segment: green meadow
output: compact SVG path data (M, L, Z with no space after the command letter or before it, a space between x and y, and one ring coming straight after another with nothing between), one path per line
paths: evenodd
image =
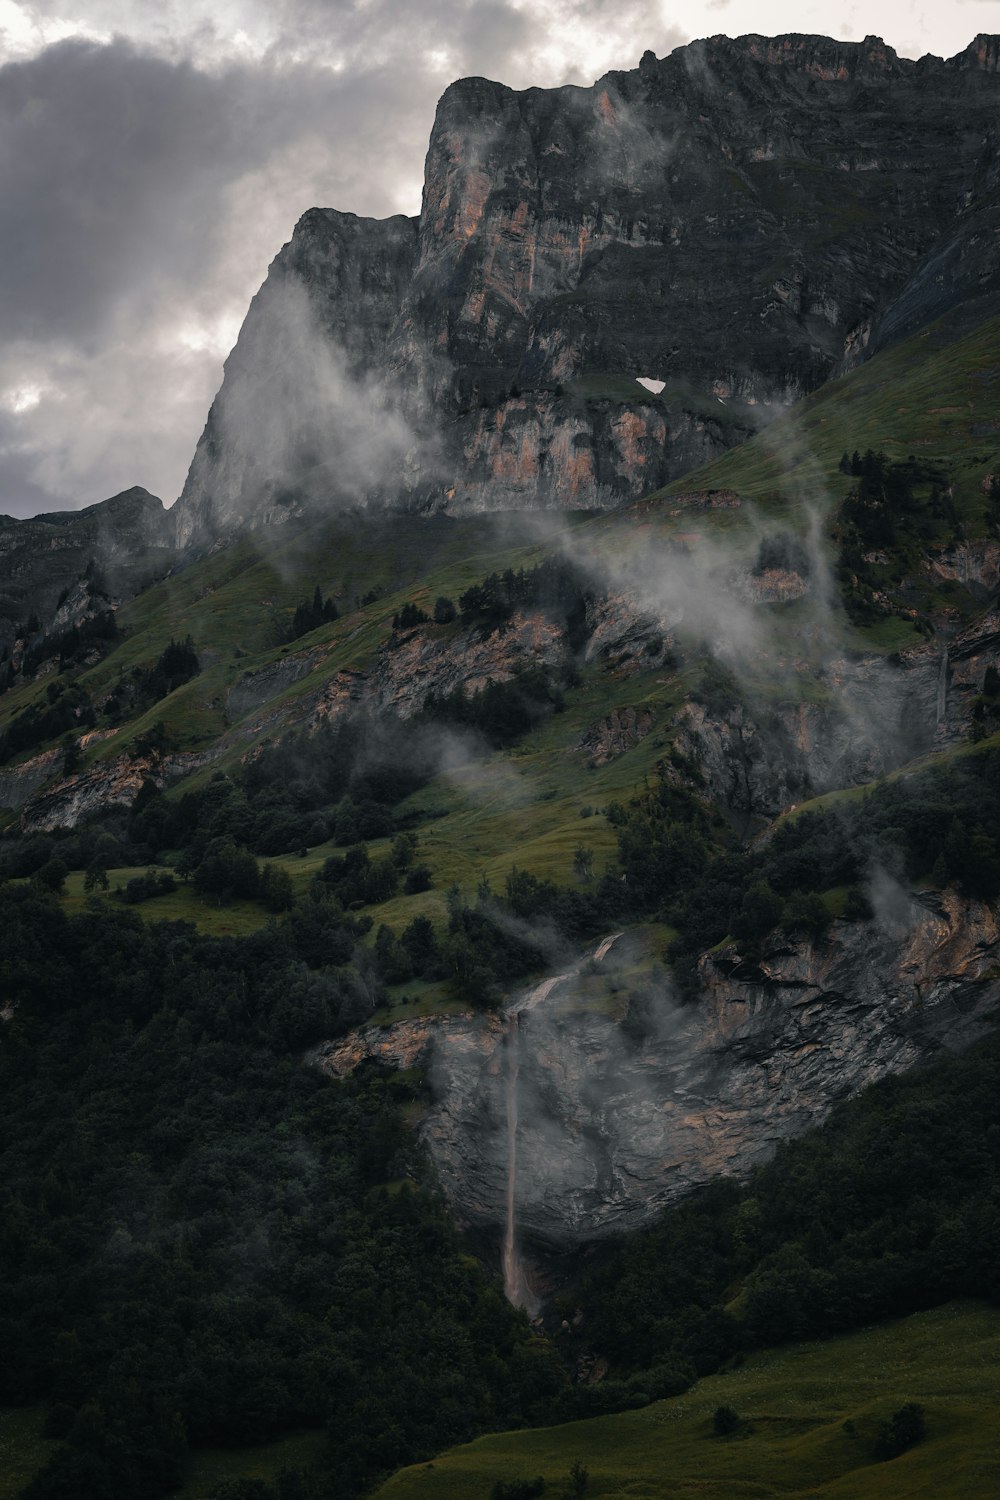
M630 1500L770 1500L821 1497L825 1500L991 1500L1000 1490L1000 1308L971 1303L953 1304L833 1341L792 1346L748 1357L740 1367L702 1380L686 1394L633 1411L539 1430L490 1435L399 1472L377 1491L377 1500L488 1500L495 1482L544 1477L546 1496L567 1496L570 1465L579 1460L588 1471L587 1500L626 1496ZM909 1401L923 1405L928 1435L915 1448L892 1460L877 1462L872 1454L881 1424ZM712 1416L720 1405L732 1408L742 1422L731 1437L715 1437Z

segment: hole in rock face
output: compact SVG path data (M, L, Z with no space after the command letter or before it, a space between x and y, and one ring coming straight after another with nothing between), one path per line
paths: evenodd
M659 394L665 387L666 382L650 377L636 377L638 383L654 394Z

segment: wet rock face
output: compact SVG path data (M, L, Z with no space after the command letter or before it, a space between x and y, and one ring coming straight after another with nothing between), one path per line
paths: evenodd
M441 99L429 144L421 215L378 222L322 209L304 216L251 307L194 460L176 516L180 543L205 542L239 524L256 525L321 504L384 498L458 509L602 506L641 495L748 436L775 406L792 401L874 347L936 316L954 270L967 294L982 296L994 240L991 138L1000 92L992 39L984 37L953 61L900 59L877 38L849 45L820 37L713 37L580 88L516 91L478 77L453 84ZM638 376L665 383L657 395L637 385Z
M961 1049L983 1033L1000 999L1000 933L992 910L951 893L915 898L900 890L887 892L872 923L838 923L822 943L776 938L761 961L746 962L734 947L701 959L702 997L696 1006L678 1008L664 989L640 1003L633 997L629 1014L575 1004L572 977L551 987L542 1001L519 1015L517 1222L521 1232L551 1245L566 1246L639 1227L688 1191L720 1172L743 1175L773 1152L776 1143L820 1121L835 1103L888 1073L911 1067L943 1047ZM370 1029L320 1050L315 1061L337 1076L371 1056L403 1068L422 1064L430 1067L436 1101L421 1129L444 1189L463 1222L490 1230L503 1222L507 1171L505 1046L509 1045L509 1020L470 1015Z

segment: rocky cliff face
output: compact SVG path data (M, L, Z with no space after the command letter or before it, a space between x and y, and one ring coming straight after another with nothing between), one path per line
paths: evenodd
M503 1222L507 1177L507 1047L519 1047L517 1222L524 1234L558 1248L637 1227L695 1186L720 1173L742 1175L771 1154L777 1142L821 1120L834 1103L886 1074L912 1066L942 1047L962 1048L984 1033L1000 1002L1000 931L991 909L950 892L919 897L888 887L877 896L877 918L867 923L836 923L829 937L819 943L777 935L762 959L749 962L732 945L701 959L702 998L695 1007L678 1007L665 981L626 1002L615 976L615 954L541 985L517 1017L476 1015L404 1022L364 1031L319 1050L316 1062L337 1077L371 1056L396 1067L428 1066L435 1102L420 1128L445 1190L463 1223L494 1230ZM604 999L594 990L594 968L606 968Z
M900 337L961 297L990 297L996 274L993 136L999 91L995 38L979 38L954 60L903 61L875 37L854 45L814 36L699 41L583 88L515 91L483 79L463 79L444 93L430 138L420 218L373 221L320 209L305 215L252 305L175 512L179 542L206 542L237 524L255 525L315 505L387 499L462 509L599 506L646 493L746 436L772 413L863 355L870 345ZM655 394L636 383L640 376L664 386Z
M87 598L80 581L97 570L112 598L129 597L167 567L172 556L172 524L159 499L137 487L80 511L38 515L26 520L0 516L0 646L11 647L32 615L38 619L37 637L47 629L57 631L79 621L87 612Z
M687 703L678 715L677 749L697 766L700 783L712 798L747 820L769 820L798 801L836 789L872 781L919 754L957 739L968 730L968 708L954 695L949 717L943 683L949 679L948 657L934 644L889 659L875 654L833 659L816 676L817 697L760 705L715 706L696 701ZM977 646L987 649L982 629L972 633Z

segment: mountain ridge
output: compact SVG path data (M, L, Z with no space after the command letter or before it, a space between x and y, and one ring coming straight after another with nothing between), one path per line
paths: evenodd
M523 507L607 507L655 488L750 436L779 409L865 355L874 330L944 237L978 297L997 294L991 207L972 235L956 218L991 196L998 39L982 35L954 59L901 60L876 37L854 44L807 36L709 38L579 88L513 90L485 79L459 80L442 95L429 143L420 216L376 221L324 209L306 213L251 307L174 512L179 545L209 545L228 530L347 503L388 503L452 511ZM906 331L941 312L940 277L910 289ZM658 396L635 386L639 375L666 382Z

